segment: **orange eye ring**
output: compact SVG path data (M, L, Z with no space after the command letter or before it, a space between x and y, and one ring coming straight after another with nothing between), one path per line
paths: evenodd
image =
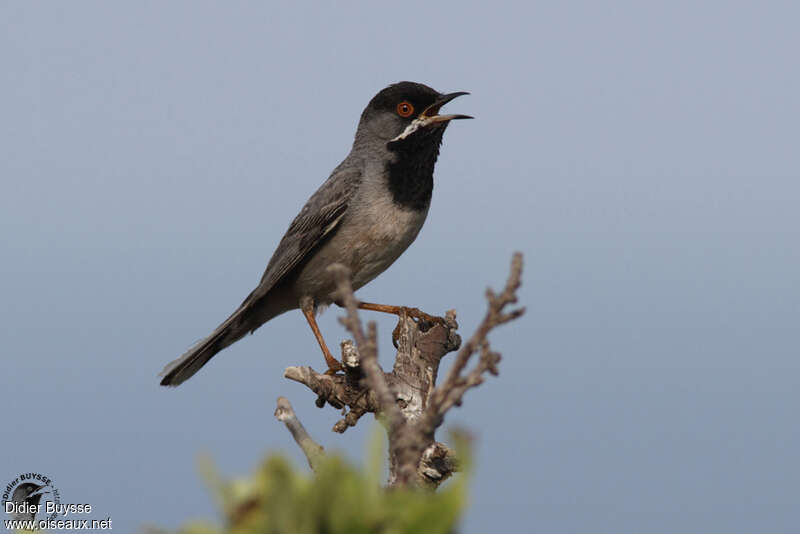
M398 115L404 118L408 118L412 115L414 111L414 107L410 102L406 101L401 101L397 106L396 111Z

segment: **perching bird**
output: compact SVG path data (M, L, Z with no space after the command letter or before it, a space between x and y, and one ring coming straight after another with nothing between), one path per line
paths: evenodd
M387 269L415 239L425 220L432 196L434 167L445 130L450 120L472 118L465 115L439 115L440 108L465 92L442 94L425 85L406 81L390 85L373 97L362 113L350 153L308 201L290 225L269 262L259 284L233 313L206 338L200 341L179 358L168 364L162 372L161 385L177 386L192 376L217 353L278 315L293 309L301 309L318 341L330 370L335 372L341 367L327 348L315 320L316 308L334 302L335 281L326 268L338 262L350 268L352 288L358 289ZM399 314L400 307L379 305L361 302L360 308Z

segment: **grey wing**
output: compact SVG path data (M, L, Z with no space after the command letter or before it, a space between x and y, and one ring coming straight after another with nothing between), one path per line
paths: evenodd
M263 275L259 285L248 298L258 298L264 295L299 264L321 241L335 229L344 216L351 200L361 180L361 170L351 166L345 167L344 163L337 168L320 188L315 192L292 222L273 255Z

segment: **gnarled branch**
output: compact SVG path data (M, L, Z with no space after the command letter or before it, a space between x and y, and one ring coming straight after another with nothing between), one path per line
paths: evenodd
M321 374L308 367L288 367L285 373L286 377L304 384L318 396L317 405L329 404L338 409L350 409L332 428L337 432L344 432L349 426L354 426L365 413L373 413L382 418L389 437L390 485L411 485L434 488L458 469L458 463L451 449L435 440L436 429L440 427L448 410L461 404L465 391L482 383L486 373L497 375L500 354L492 350L487 336L496 327L520 317L525 308L507 309L516 303L522 275L522 255L516 252L512 259L509 277L502 292L497 294L487 288L488 309L485 316L474 333L462 347L454 310L447 312L444 317L433 317L410 310L401 313L393 335L396 342L397 352L392 372L382 371L377 359L377 336L375 322L369 322L365 333L359 316L347 269L339 265L330 267L337 279L339 300L347 310L346 316L340 319L354 338L355 344L348 341L342 342L342 362L346 372L334 375ZM444 355L459 350L452 366L440 386L436 386L439 365ZM468 371L467 366L474 353L479 353L477 363Z

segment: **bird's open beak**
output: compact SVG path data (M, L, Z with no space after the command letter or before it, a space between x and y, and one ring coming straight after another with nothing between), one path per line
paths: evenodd
M458 114L440 115L438 113L441 107L457 97L469 94L465 92L456 92L440 96L434 103L429 106L416 118L409 124L401 134L391 140L390 143L401 141L421 128L427 128L437 124L444 123L457 119L471 119L471 116Z
M47 485L43 485L38 488L34 491L28 495L28 498L38 495L42 495L46 494L50 492Z
M461 114L457 114L439 115L440 109L446 104L459 96L468 95L468 92L456 92L443 95L421 113L419 119L423 120L425 125L459 119L472 119L473 117Z

